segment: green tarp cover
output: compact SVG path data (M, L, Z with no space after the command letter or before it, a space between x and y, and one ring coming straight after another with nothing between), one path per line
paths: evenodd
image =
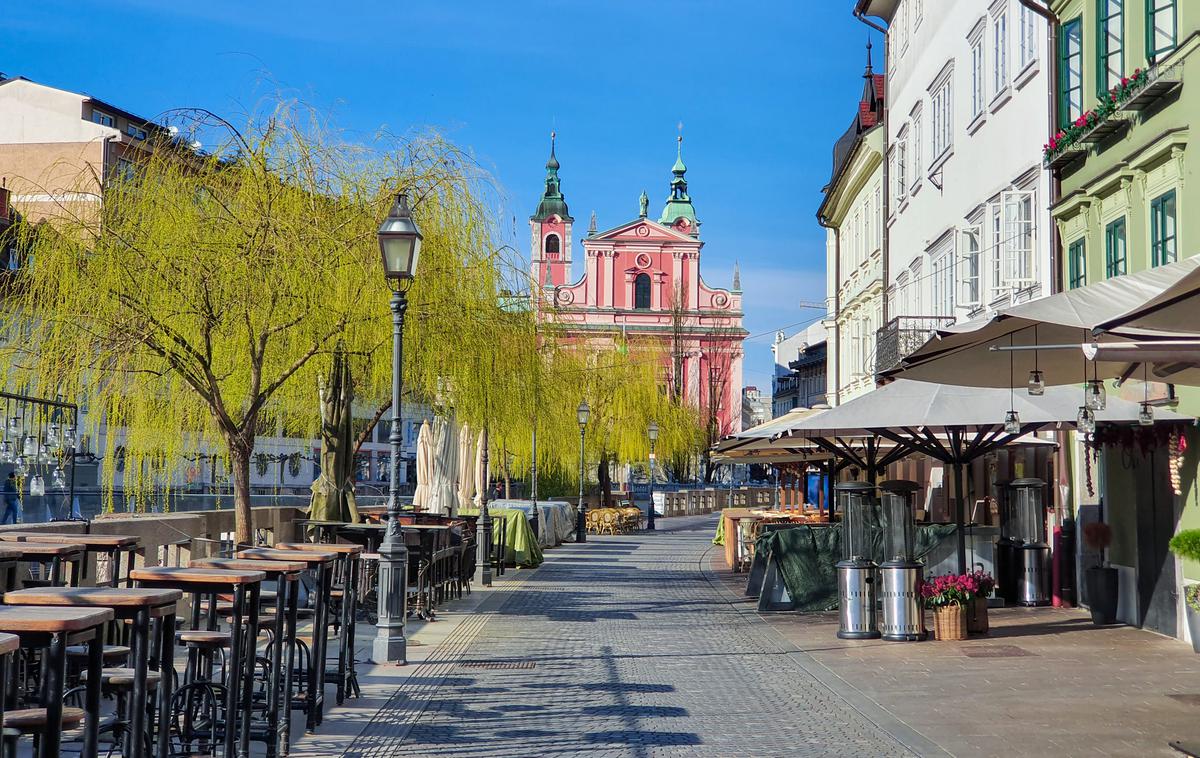
M528 520L526 513L522 510L502 508L489 508L493 523L493 545L504 544L504 560L507 565L530 568L539 566L544 559L542 550ZM476 509L458 509L461 515L478 515L480 511Z
M718 520L715 534L712 540L712 544L722 546L724 545L724 525L725 523L724 512L722 511Z
M798 525L765 533L757 539L755 551L776 561L786 587L798 610L803 611L831 610L838 607L836 563L842 559L841 538L841 523L827 526ZM955 525L934 524L917 526L915 534L915 552L918 559L922 558L955 532ZM883 561L883 529L871 530L872 559L878 563Z

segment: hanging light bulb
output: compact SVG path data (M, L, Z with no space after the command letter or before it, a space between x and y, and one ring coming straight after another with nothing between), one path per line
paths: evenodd
M1040 396L1044 395L1045 387L1043 373L1039 370L1035 369L1030 372L1027 388L1029 396Z
M29 457L34 457L37 453L37 444L35 438L31 435L25 435L23 442L23 447L22 451L24 456Z
M1104 382L1095 379L1089 381L1085 394L1085 403L1088 408L1092 410L1104 410L1106 407L1106 392Z
M1082 434L1089 435L1095 432L1095 417L1092 409L1085 405L1080 407L1077 417L1077 431Z
M13 445L11 441L7 439L2 440L4 441L0 441L0 463L9 464L14 462L15 458Z
M21 417L18 415L14 415L9 418L7 427L9 435L14 437L19 435L21 431Z
M52 473L52 486L56 489L61 490L66 488L66 481L65 472L61 465L57 465Z
M63 444L66 448L75 449L78 443L76 428L74 425L67 425L64 427L63 438Z
M42 444L38 446L37 462L41 464L48 464L52 459L50 446L46 444Z
M30 496L41 496L45 494L44 480L41 475L36 474L30 479L29 492Z
M1153 406L1148 402L1141 402L1138 417L1138 423L1142 426L1152 426L1154 422Z
M1014 410L1009 410L1006 414L1004 425L1004 430L1006 434L1020 434L1021 430L1021 423L1018 412Z
M21 455L16 459L15 469L17 474L22 477L28 472L28 463L25 456Z
M56 448L60 445L59 425L53 422L47 426L46 442L47 446L52 448Z

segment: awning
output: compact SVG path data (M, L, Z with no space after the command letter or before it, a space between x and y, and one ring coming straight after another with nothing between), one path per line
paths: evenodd
M1099 325L1100 329L1108 332L1137 337L1148 332L1165 332L1200 336L1200 268L1193 269L1156 295L1139 305ZM1197 261L1196 257L1187 261Z

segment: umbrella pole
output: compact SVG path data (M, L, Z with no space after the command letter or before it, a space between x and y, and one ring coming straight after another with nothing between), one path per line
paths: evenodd
M960 461L955 461L955 486L957 503L956 510L956 521L958 541L958 569L960 574L966 573L966 546L965 523L965 501L964 464Z

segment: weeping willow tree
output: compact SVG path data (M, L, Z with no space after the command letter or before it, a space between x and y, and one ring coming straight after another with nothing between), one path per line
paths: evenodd
M375 231L397 190L408 190L425 242L408 321L406 374L415 392L429 391L439 375L455 375L446 345L477 344L475 320L491 317L470 307L491 298L485 271L491 231L485 182L456 148L433 135L381 140L367 147L347 143L312 112L293 103L280 103L237 128L206 113L176 114L188 135L203 131L210 153L200 154L165 136L139 157L127 178L106 177L100 195L74 194L44 226L20 232L32 264L21 271L0 318L7 339L1 348L6 383L51 395L88 396L93 427L108 425L106 457L113 454L119 428L127 461L125 486L143 492L174 469L183 455L205 444L224 449L232 478L238 541L252 536L249 468L257 434L278 431L312 437L317 427L316 384L338 339L350 353L368 357L358 396L386 397L391 361L374 358L390 348L389 294L380 267ZM115 467L105 467L109 509ZM79 187L94 186L96 177L80 176Z

